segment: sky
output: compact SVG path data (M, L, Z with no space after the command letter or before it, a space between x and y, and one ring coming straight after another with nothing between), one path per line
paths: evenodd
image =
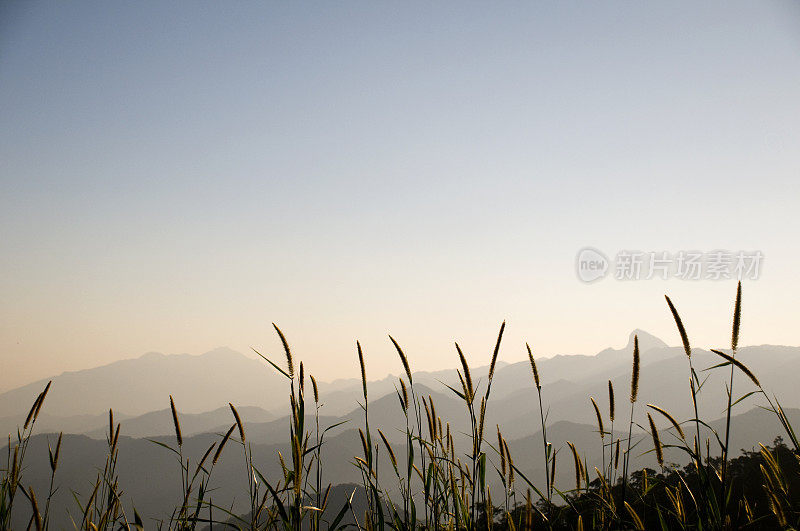
M500 322L508 321L501 360L524 360L526 340L538 356L583 353L624 346L632 329L643 328L674 345L680 341L662 295L672 296L695 346L720 348L729 344L735 280L579 280L574 266L579 249L591 245L612 258L620 251L757 250L765 256L758 279L745 279L741 344L800 344L797 309L800 217L800 8L793 2L582 3L192 2L1 2L0 6L0 391L66 371L88 368L152 351L199 354L219 346L281 354L271 321L284 330L295 353L320 380L358 376L355 340L365 348L368 373L374 378L402 371L386 334L401 342L415 370L450 368L458 361L453 342L460 342L472 363L487 364Z

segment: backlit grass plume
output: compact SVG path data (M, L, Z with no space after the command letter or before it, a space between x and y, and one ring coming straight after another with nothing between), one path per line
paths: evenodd
M663 451L658 431L653 420L651 415L649 413L647 414L655 452L658 464L663 467L664 462Z
M287 362L287 371L290 378L294 378L295 371L293 359L290 347L283 333L278 326L274 323L272 323L273 326L278 335L283 346Z
M673 304L669 296L665 295L665 298L679 332L684 350L685 354L689 357L691 357L691 347L689 341L688 336L682 321L679 314L677 310Z
M170 395L170 406L174 427L175 432L178 446L182 446L183 441L180 424L177 411L174 402L172 395Z
M490 364L488 376L490 382L493 378L494 374L499 351L506 323L504 320L501 325L501 326L493 353Z
M648 407L658 412L663 416L670 422L677 432L681 439L685 439L685 434L677 420L668 412L662 408L652 404L647 404L647 408Z
M613 385L611 380L608 380L609 409L609 418L612 423L615 417L615 401Z
M401 360L401 362L408 378L410 384L413 384L413 377L410 365L406 356L402 349L395 339L389 334L389 338L394 346Z
M605 434L602 416L599 408L593 396L589 398L591 402L595 413L598 427L598 431L602 439Z
M530 347L526 342L526 347L533 376L535 385L537 390L541 390L541 386L539 374L537 366Z
M241 442L244 443L245 441L245 434L242 422L238 412L232 403L228 403L234 417L236 426L238 427Z
M363 351L359 341L357 341L357 349L358 355L361 374L362 388L363 396L366 401L367 399L367 381Z
M315 403L319 403L319 397L318 386L315 377L312 375L310 375L310 379L312 383L313 396Z
M470 370L469 366L465 357L458 343L454 343L458 353L460 362L462 366L465 388L467 392L467 398L471 401L474 396L474 388Z

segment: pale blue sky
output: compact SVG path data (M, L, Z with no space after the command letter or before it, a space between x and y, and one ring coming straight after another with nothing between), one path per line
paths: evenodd
M375 377L398 369L385 333L396 334L419 369L453 365L452 339L463 341L477 363L486 357L501 319L509 319L506 360L520 359L527 339L541 355L588 353L624 343L631 328L640 327L677 342L662 294L673 293L698 346L725 346L734 283L662 281L579 283L572 266L578 249L589 244L604 250L760 249L766 256L762 279L746 284L743 343L800 343L797 323L800 138L800 10L793 2L647 3L409 3L31 2L3 2L0 11L0 354L4 369L0 390L63 370L78 369L150 351L199 353L217 346L277 348L268 322L280 323L300 356L325 379L355 375L354 339L365 344Z

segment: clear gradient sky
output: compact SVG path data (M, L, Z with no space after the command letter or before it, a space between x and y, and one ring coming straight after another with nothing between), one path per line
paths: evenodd
M356 339L363 341L372 378L401 370L385 334L391 333L403 344L415 369L451 368L457 360L451 341L458 339L475 363L486 362L500 321L509 320L503 360L523 359L526 339L538 355L595 352L607 346L623 346L631 329L641 327L676 345L679 341L662 295L673 295L696 346L724 346L729 340L734 282L662 280L584 284L575 278L576 251L589 244L613 255L617 250L759 249L766 255L761 279L745 283L742 344L799 344L800 254L800 9L796 2L616 3L155 2L8 2L0 7L0 391L66 370L82 369L151 351L200 353L224 345L245 352L251 345L275 353L280 346L268 323L280 324L298 355L321 380L357 375Z

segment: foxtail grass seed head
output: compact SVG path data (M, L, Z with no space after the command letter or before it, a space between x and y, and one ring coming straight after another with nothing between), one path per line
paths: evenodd
M224 436L217 449L212 460L212 464L216 464L218 460L221 455L224 448L230 437L237 425L234 423L229 429Z
M581 469L581 473L583 480L584 484L588 489L589 483L589 481L587 467L587 460L585 456L581 462L580 461Z
M27 429L28 426L33 417L35 411L39 401L41 397L41 394L39 394L34 402L31 407L25 421L23 426L23 430Z
M537 366L530 347L528 343L526 343L526 347L535 383L537 390L541 390L540 378Z
M206 451L200 460L197 465L197 471L201 470L205 462L209 456L216 446L216 442L213 442L207 449Z
M295 373L293 360L290 348L288 343L283 333L275 323L271 323L279 336L281 342L286 356L287 362L287 371L290 378L294 378Z
M27 429L32 420L35 420L38 415L45 397L51 385L52 381L50 381L42 392L37 395L37 397L31 407L24 423L23 430Z
M498 449L500 455L501 465L501 474L505 479L507 465L506 458L504 441L498 423L497 427Z
M448 440L449 451L451 462L454 458L455 460L454 438L453 438L451 433L450 432L450 427L448 422L447 426L448 436L447 434Z
M389 454L393 467L397 470L397 460L393 449L389 442L386 438L382 431L379 428L378 432Z
M609 420L613 423L615 416L615 401L613 385L611 380L608 380L609 407Z
M172 415L176 436L178 446L182 446L183 441L181 431L178 415L174 402L172 395L170 395L170 407Z
M367 381L365 367L364 357L362 349L359 341L357 341L357 348L359 360L361 375L362 383L362 387L363 395L366 402L367 399Z
M739 335L741 316L741 281L739 281L737 285L737 292L736 296L733 320L731 348L734 354L738 347Z
M664 295L677 327L682 341L683 347L687 357L691 357L691 348L688 337L687 333L680 317L677 310L668 296Z
M48 443L48 448L49 458L51 470L54 473L57 469L60 452L63 434L63 432L59 434L56 446L55 451L50 451L49 442Z
M319 403L319 399L318 386L316 380L313 375L310 375L310 379L312 383L313 395L315 403Z
M52 381L49 381L40 396L34 415L34 419L37 418L42 407L45 399L48 393L52 383Z
M435 430L433 418L431 413L429 404L427 400L423 396L422 401L424 407L429 434L432 440L434 438L434 434Z
M493 379L496 363L498 356L499 350L503 335L506 324L504 320L501 325L496 344L493 353L490 365L488 377L490 381Z
M595 411L598 425L598 429L602 440L605 434L604 429L603 420L598 406L594 398L590 397L591 402Z
M429 419L431 429L430 434L431 432L431 442L435 441L437 437L437 433L436 413L434 404L431 396L429 394L428 398L428 402L430 414L430 421Z
M474 394L474 389L472 380L471 375L467 361L462 351L457 343L455 344L464 373L464 379L468 393L467 397L470 402Z
M108 442L109 447L114 441L114 410L109 407L108 414L108 437L105 438Z
M580 456L575 446L571 441L567 441L567 445L568 445L572 453L574 462L575 472L576 490L580 490L581 486L581 475L582 465Z
M12 466L11 471L9 476L10 482L13 486L17 484L19 469L19 446L17 443L14 447L12 462Z
M663 455L663 449L660 440L659 434L651 415L648 412L648 419L652 436L655 451L658 464L663 467L664 460Z
M409 397L406 385L403 379L401 377L400 382L401 386L402 406L404 411L407 411L409 404Z
M413 385L413 379L412 374L408 360L402 349L395 339L389 334L389 337L394 346L397 351L404 369L409 380L409 383Z
M244 443L245 441L245 434L242 421L236 409L232 403L229 403L230 408L235 419L236 425L238 429L240 436L241 442Z
M634 528L638 531L644 531L645 529L644 524L641 519L629 503L627 501L623 504L626 510L632 519L634 524Z
M632 368L631 391L630 399L631 403L635 403L637 401L639 385L640 358L638 342L638 335L634 335L634 340L633 364Z
M27 497L29 498L32 508L32 519L34 524L37 531L41 531L43 529L43 525L33 487L29 487Z
M680 425L672 415L662 408L652 404L647 404L648 407L658 412L668 420L671 421L670 422L682 439L685 439L685 434L682 429Z

